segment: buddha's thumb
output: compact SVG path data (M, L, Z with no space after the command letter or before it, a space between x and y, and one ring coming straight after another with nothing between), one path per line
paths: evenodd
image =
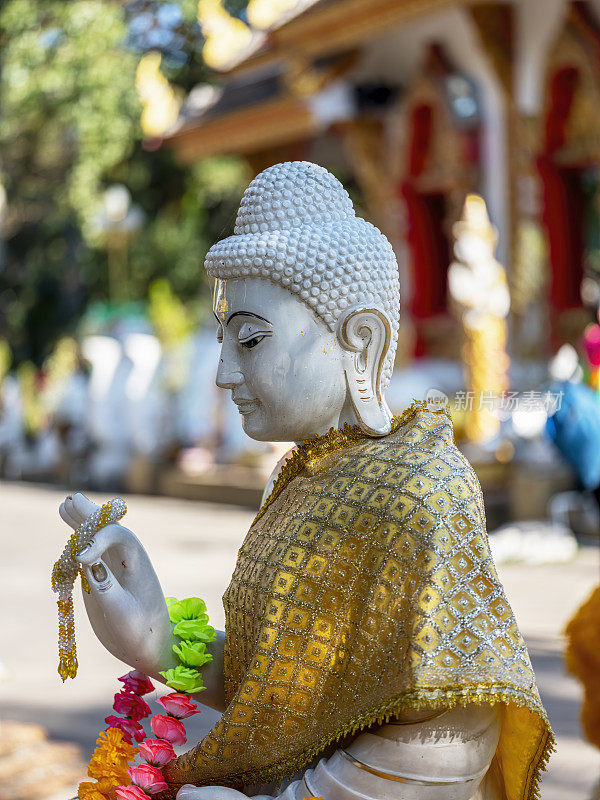
M93 563L88 563L81 561L83 570L92 591L96 590L103 592L109 590L114 584L119 585L112 572L104 560L97 556Z

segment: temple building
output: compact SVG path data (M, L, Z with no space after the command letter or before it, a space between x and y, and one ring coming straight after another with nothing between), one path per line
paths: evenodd
M448 300L447 272L453 257L453 231L468 193L480 193L499 236L496 258L506 266L511 297L510 350L515 357L548 356L563 342L575 342L592 316L582 299L582 280L600 275L599 178L600 168L600 0L514 0L510 3L461 0L250 0L246 23L229 16L217 0L200 0L199 15L205 37L204 58L220 75L216 87L198 87L185 101L176 125L164 139L187 162L218 154L242 154L256 172L281 160L304 159L323 164L356 190L361 213L382 229L396 248L401 271L405 348L398 358L460 357L460 330Z

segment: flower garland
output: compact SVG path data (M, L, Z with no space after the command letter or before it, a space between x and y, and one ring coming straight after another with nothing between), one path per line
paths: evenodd
M199 713L197 706L187 694L205 689L199 669L213 658L205 646L216 638L215 629L209 625L205 602L195 597L179 601L174 598L166 598L170 619L174 626L173 633L180 641L172 647L181 663L176 667L160 673L166 679L166 685L177 690L156 700L164 712L154 715L143 697L155 689L148 677L136 669L118 678L123 684L122 690L114 695L113 709L116 713L104 718L108 728L99 735L96 748L88 767L88 775L97 782L83 782L79 785L78 800L146 800L153 795L169 789L160 769L176 757L174 746L184 745L188 739L182 720ZM151 716L150 728L155 738L147 738L140 721ZM138 754L144 759L143 763L130 766Z
M114 695L113 709L118 713L125 712L126 716L122 718L113 715L106 717L105 721L109 727L99 735L94 753L88 767L88 776L96 779L96 782L83 782L79 784L78 796L79 800L115 800L117 787L130 783L128 769L139 750L132 744L132 738L138 742L146 737L139 720L149 715L152 711L142 697L155 689L152 683L142 672L133 671L119 678L124 685L122 691Z
M206 645L215 640L216 634L214 628L208 624L208 617L205 603L200 598L194 597L178 601L175 597L166 597L166 601L170 619L174 625L173 634L180 639L180 643L173 646L173 651L181 663L176 667L159 673L165 678L166 685L179 691L193 693L201 691L205 688L199 668L212 660L212 655L206 651Z
M134 670L118 679L124 683L123 690L114 695L113 709L124 717L110 715L105 718L108 728L99 735L96 748L88 767L88 776L97 780L80 783L76 800L146 800L153 795L168 788L160 769L176 757L174 746L184 745L188 739L182 720L199 713L195 703L184 693L173 692L156 700L164 712L151 717L150 728L156 738L147 738L139 720L151 716L152 711L142 697L155 689L152 683L142 672ZM141 763L131 766L138 754L145 760Z
M150 727L156 738L149 738L139 744L138 751L146 761L127 770L132 782L128 785L117 786L115 793L116 800L146 800L154 794L167 790L168 786L160 769L176 757L173 747L185 744L188 738L182 720L199 713L195 704L188 696L182 693L174 692L168 695L158 698L156 702L161 705L166 714L158 714L152 717Z
M156 700L165 713L152 716L150 726L155 738L146 738L140 720L151 715L151 709L142 697L155 689L152 683L142 672L134 670L119 678L124 685L123 690L115 694L113 708L117 713L124 713L124 717L109 715L104 720L110 727L99 735L93 757L88 766L88 777L96 778L95 782L84 781L79 784L77 800L150 800L152 796L169 789L161 769L177 757L173 747L184 745L188 738L182 721L198 713L197 705L184 693L173 692ZM130 766L138 754L145 760L141 763ZM309 797L304 800L324 800L320 797ZM137 749L132 742L133 738L138 744Z

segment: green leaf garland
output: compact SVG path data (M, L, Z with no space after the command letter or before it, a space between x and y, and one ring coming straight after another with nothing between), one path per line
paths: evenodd
M182 641L179 646L173 645L173 651L178 657L182 664L187 667L198 668L211 661L212 657L206 650L206 643L197 641L194 642Z
M166 679L166 685L178 691L189 693L189 694L199 692L206 688L203 683L201 674L198 670L184 667L180 665L176 667L159 673Z
M178 691L189 693L196 693L206 688L203 683L201 674L198 668L212 661L212 655L206 651L206 645L215 640L216 634L214 628L208 624L208 617L204 601L196 597L179 600L173 597L166 597L165 601L167 605L170 620L174 625L173 634L183 641L173 646L173 651L180 661L181 665L159 673L165 678L166 685Z

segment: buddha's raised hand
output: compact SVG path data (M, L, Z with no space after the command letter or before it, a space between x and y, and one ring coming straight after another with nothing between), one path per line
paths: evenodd
M139 540L130 530L119 524L109 524L99 530L90 544L77 555L89 583L90 592L83 592L86 610L95 634L108 651L127 664L144 672L156 680L165 682L160 673L178 665L172 650L173 645L180 642L174 636L160 582L145 550ZM217 639L206 647L214 659L203 668L204 692L195 696L200 702L222 712L225 706L223 680L223 656L224 634L217 630ZM90 516L99 510L99 506L79 493L61 503L59 511L61 518L75 530Z
M108 524L95 535L91 543L76 556L90 585L90 592L83 592L86 609L93 629L102 644L115 656L126 663L156 677L159 670L165 670L177 664L172 651L173 640L172 627L160 583L148 556L141 543L131 531L119 524ZM61 503L59 511L61 518L75 530L86 518L98 511L100 507L79 493Z

